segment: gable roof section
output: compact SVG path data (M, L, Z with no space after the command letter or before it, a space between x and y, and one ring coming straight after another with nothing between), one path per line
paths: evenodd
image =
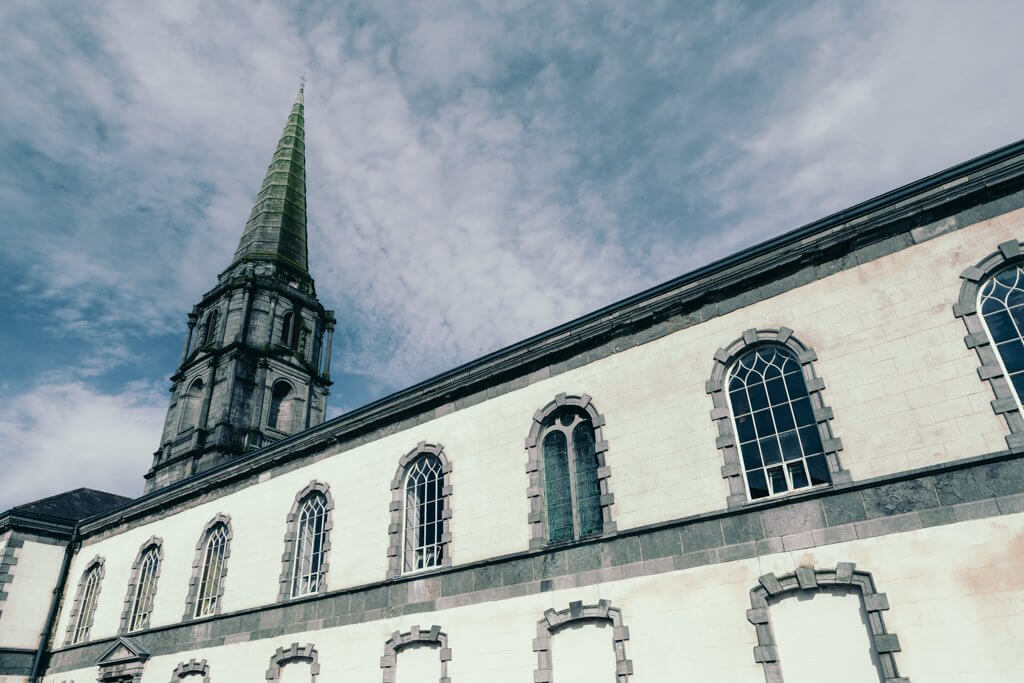
M143 496L130 505L83 525L83 532L88 535L141 516L157 514L201 491L236 486L251 475L337 442L355 445L423 422L723 314L799 286L1024 206L1024 139L879 196L722 259L518 343L482 357L259 450Z

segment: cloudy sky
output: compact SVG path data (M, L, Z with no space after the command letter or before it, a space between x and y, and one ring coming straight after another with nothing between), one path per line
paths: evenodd
M311 266L323 303L337 311L332 416L735 251L1024 136L1024 90L1020 89L1019 27L1024 23L1024 4L1017 2L604 2L435 1L261 2L50 2L6 0L0 4L0 457L0 508L80 485L136 496L156 446L189 309L231 259L302 73L308 77L306 100Z

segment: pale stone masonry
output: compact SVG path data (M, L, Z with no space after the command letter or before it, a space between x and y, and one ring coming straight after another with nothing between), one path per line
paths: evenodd
M328 384L324 346L260 345L282 339L283 306L312 331L329 331L334 319L304 287L305 207L296 187L302 110L298 102L240 247L242 269L238 287L223 278L197 310L146 496L53 526L49 542L41 542L42 517L0 516L0 640L0 681L209 681L556 682L783 681L1019 681L1024 675L1019 643L1024 627L1024 469L1020 405L969 300L981 282L1024 261L1024 143L1017 143L828 218L325 423L306 400L322 407ZM767 345L789 348L797 362L829 463L830 482L751 501L725 383L737 354ZM550 544L546 527L554 495L544 428L568 409L584 416L594 442L572 441L579 468L590 452L601 533ZM410 516L416 491L404 479L410 463L427 456L438 458L434 517ZM269 426L275 381L284 377L306 390L289 410L297 426L290 435ZM86 637L74 643L85 571L100 559L104 572ZM219 306L235 355L195 342L210 308ZM410 524L441 524L432 559L421 569L407 570L417 539ZM207 534L220 523L230 530L219 581L208 584ZM150 585L132 564L153 543L160 548L161 564ZM218 431L260 433L260 443L219 451ZM298 292L244 270L262 264L296 277ZM137 602L152 599L146 627L127 634L126 622ZM182 414L195 419L202 438L177 436ZM297 589L296 573L315 567L313 589ZM197 595L214 596L210 613L196 616ZM197 376L208 395L186 393ZM579 478L570 503L581 506Z

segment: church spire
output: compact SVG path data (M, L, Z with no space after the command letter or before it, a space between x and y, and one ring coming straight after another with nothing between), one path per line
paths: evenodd
M234 256L234 264L243 261L277 261L308 276L308 259L306 213L306 189L304 143L304 91L305 79L303 78L293 106L240 241Z

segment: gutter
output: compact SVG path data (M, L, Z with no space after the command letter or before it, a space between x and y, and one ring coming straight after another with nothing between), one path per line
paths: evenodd
M62 598L71 562L75 553L75 548L79 540L80 523L75 525L69 541L65 549L65 553L56 585L53 591L53 595L49 610L35 655L28 683L39 683L44 656L55 624L57 612Z

